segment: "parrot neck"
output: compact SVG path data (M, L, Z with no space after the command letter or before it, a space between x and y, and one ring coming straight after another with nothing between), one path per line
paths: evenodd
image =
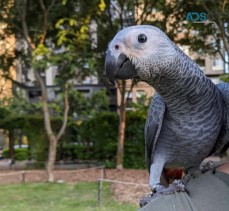
M203 102L211 102L215 95L216 90L215 86L210 79L208 79L195 63L181 51L180 57L176 58L176 64L167 68L159 68L159 73L151 74L151 79L146 82L155 88L156 91L162 96L165 101L168 110L172 113L176 113L180 112L182 113L187 112L188 107L190 109L200 106Z

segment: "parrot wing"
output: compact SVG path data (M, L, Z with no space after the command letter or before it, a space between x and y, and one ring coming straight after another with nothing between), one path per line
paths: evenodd
M212 155L225 152L228 149L229 145L229 83L221 83L216 85L217 87L220 91L224 106L223 111L223 121L220 133L215 145L210 154L211 155Z
M152 162L153 155L157 141L158 138L161 130L163 120L166 106L164 101L162 97L157 93L154 95L149 108L146 122L145 127L145 139L146 153L146 157L148 169L149 169Z

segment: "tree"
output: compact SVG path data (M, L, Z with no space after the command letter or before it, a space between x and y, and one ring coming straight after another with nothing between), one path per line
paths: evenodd
M221 57L225 63L229 64L229 60L225 56L226 54L228 58L229 52L229 24L228 26L229 22L228 23L229 17L229 4L228 0L223 0L217 1L209 0L207 1L199 0L198 3L200 5L204 8L207 13L208 17L208 19L214 22L214 23L211 28L210 34L213 39L214 40L210 43L214 49L213 53L218 53Z
M103 70L102 67L104 63L105 51L109 42L117 32L119 30L127 26L137 24L151 24L160 28L176 43L180 45L188 45L194 51L203 55L206 53L213 54L222 52L222 46L219 38L222 34L225 38L226 36L222 27L221 33L216 33L216 30L212 24L204 25L206 24L198 24L185 21L187 13L191 11L202 12L207 10L209 20L214 20L219 17L217 22L221 22L220 26L228 20L227 5L228 5L226 0L222 0L218 2L213 1L213 0L189 2L181 0L175 0L169 1L163 0L155 1L139 0L131 1L127 0L117 1L104 0L105 9L101 13L94 12L92 16L97 24L98 37L97 46L95 49L96 53L98 69ZM117 151L117 168L122 168L123 153L123 149L125 137L125 120L126 100L127 92L131 90L126 89L126 81L117 81L117 87L120 93L121 97L120 105L118 105L119 123L118 148ZM211 43L206 42L210 35L215 35L218 34L215 38L215 42ZM215 7L217 10L213 13Z
M224 62L228 63L227 57L225 58L229 51L228 42L229 44L229 36L228 31L229 27L228 23L229 15L229 2L225 0L216 1L212 0L184 1L186 0L175 0L169 1L161 0L158 1L156 6L157 12L152 16L153 24L161 29L169 36L171 40L180 45L185 45L189 46L192 51L204 56L205 55L220 55ZM187 21L186 18L187 14L191 12L203 13L201 12L207 13L207 21L204 23L200 23L193 21ZM157 15L159 12L160 16Z
M136 24L142 24L147 23L152 15L151 13L157 1L139 0L132 1L130 0L119 0L115 1L109 0L103 0L103 6L104 10L100 11L99 13L94 11L92 17L97 25L97 30L98 34L97 41L97 45L95 49L96 54L95 55L97 62L98 72L102 79L103 72L100 71L103 70L105 54L108 44L116 33L120 30L128 26ZM134 80L128 88L126 80L117 80L116 83L117 90L120 94L121 100L118 106L119 123L118 132L118 138L117 157L116 168L121 169L123 168L124 144L125 140L126 116L126 110L128 95L132 90L133 86L136 84Z
M80 1L62 1L50 0L46 1L40 0L38 1L24 0L13 1L9 0L3 0L0 5L2 9L1 16L1 23L6 26L3 30L2 36L15 35L18 43L20 42L19 47L12 50L14 52L10 54L1 55L2 64L1 68L4 72L4 76L21 86L22 84L17 82L10 76L9 67L15 65L15 61L20 62L24 69L32 68L37 81L41 89L42 94L41 98L45 129L49 142L49 154L46 166L48 177L48 181L54 181L54 177L53 172L56 154L56 148L57 144L66 129L69 108L68 93L68 85L75 76L79 77L86 72L83 72L88 55L86 57L87 50L90 45L89 28L90 20L87 16L82 14L80 9L77 13L76 10L79 6ZM50 66L57 66L60 76L57 82L64 96L64 108L62 125L58 131L54 131L51 122L51 114L49 106L49 102L47 88L42 76Z

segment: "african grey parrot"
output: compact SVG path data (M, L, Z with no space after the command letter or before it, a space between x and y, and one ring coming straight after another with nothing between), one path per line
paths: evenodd
M159 29L153 26L143 25L128 27L118 32L109 45L107 52L105 64L106 73L108 78L112 83L116 79L129 79L138 77L153 87L157 93L153 98L149 109L145 129L146 158L150 174L149 184L154 191L161 191L167 189L160 184L160 177L165 167L171 168L179 166L183 166L186 170L199 167L202 161L208 156L221 151L227 148L229 144L229 85L225 83L216 85L204 75L203 71L184 53Z

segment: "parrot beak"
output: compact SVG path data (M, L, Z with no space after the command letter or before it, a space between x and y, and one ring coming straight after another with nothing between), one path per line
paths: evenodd
M120 54L116 60L115 56L109 51L108 50L105 61L105 68L106 74L109 80L113 85L115 84L114 81L116 79L130 79L136 77L137 77L137 72L134 65L132 63L124 54Z
M110 51L108 51L106 56L105 63L105 67L106 75L111 83L114 85L115 85L115 81L114 83L116 72L117 74L117 68L118 68L116 64L116 59L114 55L112 55Z

